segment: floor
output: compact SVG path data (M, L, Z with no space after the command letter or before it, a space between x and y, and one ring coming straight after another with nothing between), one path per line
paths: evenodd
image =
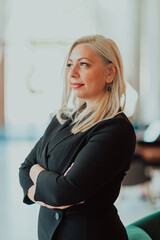
M21 140L17 141L9 140L4 140L6 141L0 139L0 188L1 192L0 203L0 240L37 240L37 227L38 209L39 209L38 205L30 205L30 206L23 204L22 199L23 197L22 190L19 185L18 174L18 169L21 163L34 145L34 141ZM122 222L126 225L140 218L156 211L160 209L160 191L159 187L160 177L160 169L154 169L152 175L153 173L153 181L151 185L152 189L152 194L154 197L151 202L149 199L142 195L142 189L139 185L130 187L123 187L119 197L115 204L118 210Z

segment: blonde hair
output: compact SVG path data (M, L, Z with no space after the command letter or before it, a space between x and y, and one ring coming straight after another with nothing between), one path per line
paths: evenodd
M73 108L70 109L68 105L71 98L72 92L71 86L67 80L67 67L65 67L65 81L63 93L62 105L58 112L56 116L59 122L62 124L66 121L66 117L70 117L75 116L72 118L74 125L71 131L75 134L79 132L83 132L87 130L100 121L112 118L124 110L126 99L126 86L124 81L123 72L123 66L121 56L118 48L114 41L105 37L101 35L92 35L90 36L85 36L77 40L73 43L71 47L65 63L67 63L69 57L74 47L82 43L86 44L92 48L99 55L103 61L105 65L112 63L116 66L117 72L116 76L112 83L112 88L111 92L106 92L100 101L90 109L86 108L85 100L76 98L74 95L72 105L73 103ZM121 97L124 96L124 101L121 107Z

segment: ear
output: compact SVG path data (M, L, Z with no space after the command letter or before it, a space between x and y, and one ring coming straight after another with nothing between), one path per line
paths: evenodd
M111 83L113 81L117 74L117 70L116 66L112 63L108 65L107 68L106 81L107 83Z

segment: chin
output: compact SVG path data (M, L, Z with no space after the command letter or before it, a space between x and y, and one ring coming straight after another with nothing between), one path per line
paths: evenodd
M85 99L85 95L84 97L82 94L75 94L76 97L82 99L86 100Z

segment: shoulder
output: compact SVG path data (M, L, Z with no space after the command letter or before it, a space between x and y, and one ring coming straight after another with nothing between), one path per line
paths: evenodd
M89 132L89 136L91 137L96 136L100 136L104 139L108 138L116 140L116 139L120 139L125 138L129 140L130 139L132 139L135 143L136 139L135 132L132 124L125 114L123 112L117 115L113 118L105 120L103 120L97 123L92 127L90 128Z
M134 130L133 127L132 123L130 121L124 113L123 112L117 115L113 118L102 120L94 125L92 128L97 130L99 129L112 128L114 128L112 129L121 127L121 129L122 129L127 127L132 129L133 130Z

